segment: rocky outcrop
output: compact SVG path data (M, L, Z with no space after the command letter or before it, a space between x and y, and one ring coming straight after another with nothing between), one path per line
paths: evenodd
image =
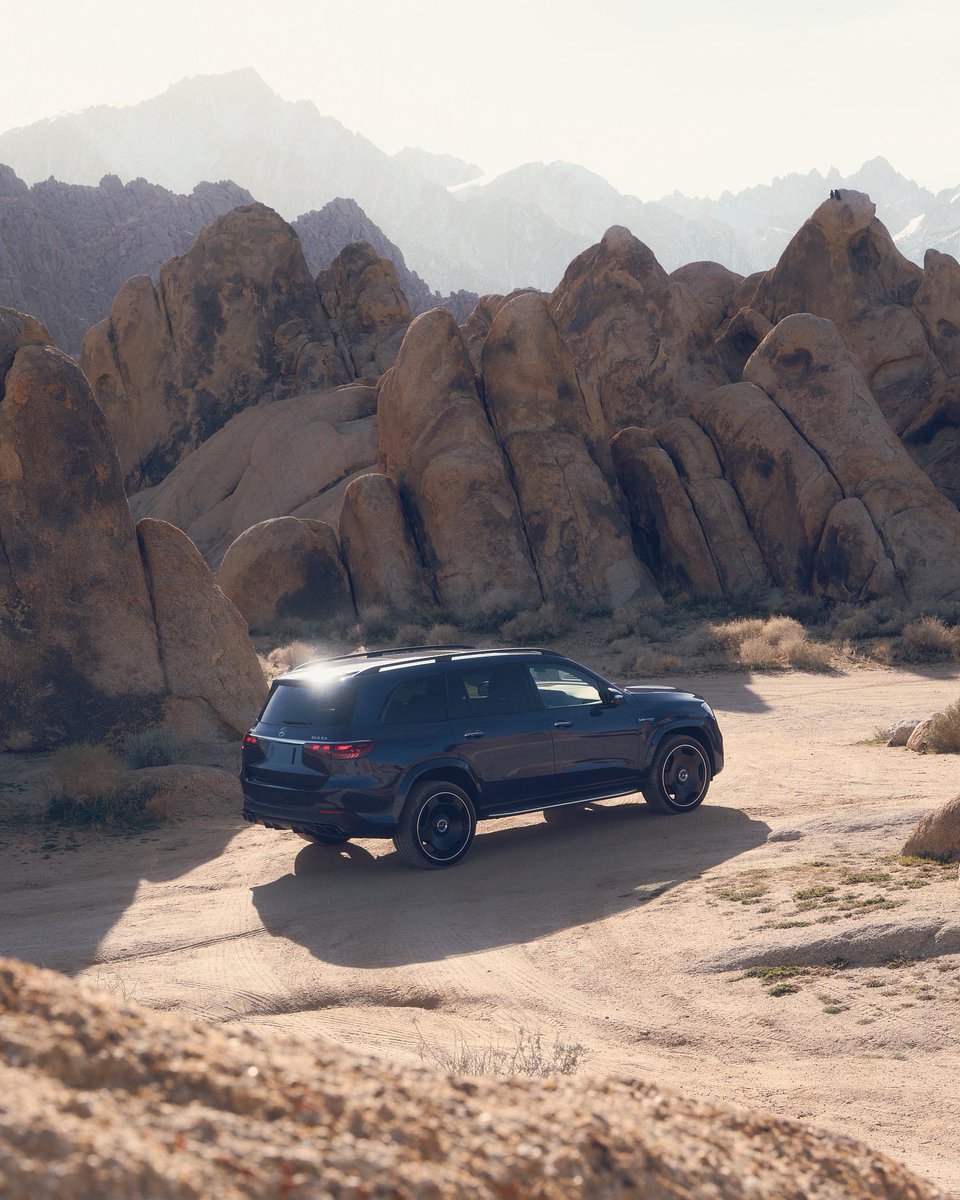
M939 490L955 505L960 505L960 376L950 380L935 392L928 403L915 419L902 433L901 440L913 459L931 479Z
M629 535L606 481L586 448L593 432L590 414L579 384L576 369L541 296L529 292L500 307L484 343L481 361L487 407L510 466L525 531L545 598L550 601L583 610L617 608L639 593L649 598L656 595L655 585L634 556Z
M516 497L498 443L476 389L474 372L455 321L445 310L433 310L416 318L407 331L397 362L381 383L379 399L380 457L385 472L394 480L443 604L459 618L473 615L480 600L495 590L504 609L534 606L543 598L530 555Z
M794 1121L687 1098L649 1083L625 1079L518 1079L465 1078L361 1057L323 1041L273 1038L200 1024L176 1013L154 1012L49 971L0 959L0 1187L6 1200L151 1195L183 1200L199 1195L262 1200L285 1193L397 1200L535 1196L540 1200L750 1200L809 1197L834 1200L942 1200L940 1192L899 1165L858 1142Z
M843 497L860 499L876 531L885 554L876 563L877 576L870 591L889 595L897 584L910 600L937 597L960 598L960 513L938 491L911 459L891 429L832 323L806 313L783 319L767 337L745 368L745 378L765 389L803 439L817 451ZM847 508L844 520L850 535L864 548L871 539L861 513ZM861 557L856 568L860 572L868 565Z
M102 739L110 733L165 721L172 700L215 721L231 722L219 699L218 670L240 661L239 633L207 624L203 655L188 672L166 671L162 651L172 635L185 635L190 613L209 605L212 579L181 544L171 553L183 575L175 582L182 616L173 618L164 602L161 630L124 493L117 458L103 415L76 363L52 346L40 323L7 310L0 313L0 366L7 366L0 396L0 669L5 685L0 701L0 749L41 749L67 740ZM163 598L165 584L157 583L157 595Z
M914 308L922 324L931 347L948 377L960 377L960 263L951 255L928 249L924 258L922 279L913 299Z
M197 184L190 195L180 195L138 177L124 185L116 175L105 175L96 186L78 186L49 178L28 187L7 167L0 164L0 304L35 313L45 322L58 345L72 355L78 354L85 331L108 314L113 297L128 278L139 275L155 275L162 262L187 251L203 227L238 206L252 202L249 192L229 182Z
M902 855L928 858L946 862L960 860L960 797L955 797L940 808L922 817L902 848Z
M371 377L373 382L393 364L412 315L392 262L379 257L370 243L361 242L348 245L328 268L317 276L317 288L337 344L350 375L357 378Z
M574 259L551 298L552 313L585 383L600 397L610 437L629 424L654 424L689 412L690 404L705 392L728 381L713 340L711 312L685 282L667 276L651 251L623 227L612 227L600 242Z
M671 272L668 278L687 287L701 305L707 330L716 330L730 315L735 289L743 282L743 277L720 263L709 261L689 262Z
M176 707L187 709L187 721L198 700L209 706L226 727L245 732L257 715L267 692L260 664L249 638L246 624L233 604L222 593L196 547L184 533L167 522L145 517L136 527L156 627L160 659L167 690L178 702Z
M901 255L885 227L875 216L875 206L864 193L843 190L841 198L825 200L792 239L777 264L761 281L750 304L775 324L794 313L813 313L834 323L867 382L879 406L897 432L903 431L915 418L945 377L944 369L928 343L924 327L912 305L923 277L919 268ZM940 293L940 287L932 283L929 292Z
M355 616L349 580L343 564L334 530L323 522L281 517L261 522L246 530L226 551L219 574L219 586L254 631L264 630L277 622L316 621L341 621Z
M158 486L134 494L129 501L136 517L151 515L169 521L188 533L213 568L218 567L228 546L247 528L269 518L292 515L337 524L344 491L350 480L374 466L377 456L376 388L357 384L326 392L314 392L242 411L179 464Z
M361 617L375 608L383 608L394 614L411 617L424 616L436 608L429 579L412 536L395 486L391 479L379 473L366 473L353 480L345 491L339 526L341 548L348 570L358 611Z
M233 414L260 401L346 382L350 377L323 314L296 235L275 213L261 205L242 206L206 228L188 253L164 264L156 287L145 277L130 280L116 296L109 319L90 330L85 339L80 363L92 384L112 430L128 487L133 490L159 482L183 457L226 423Z

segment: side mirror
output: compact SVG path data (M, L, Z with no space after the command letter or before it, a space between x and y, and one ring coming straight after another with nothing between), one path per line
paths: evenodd
M608 705L613 707L621 705L624 701L625 698L623 693L616 689L611 688L607 690L606 701Z

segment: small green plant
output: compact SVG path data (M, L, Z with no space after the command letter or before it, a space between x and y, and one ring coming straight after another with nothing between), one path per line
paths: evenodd
M182 739L172 730L161 728L156 728L129 735L124 742L123 752L126 766L131 769L137 769L168 765L182 761L185 749Z
M574 1075L588 1051L582 1044L563 1042L557 1034L552 1043L545 1044L541 1032L531 1033L521 1026L516 1030L513 1047L506 1047L496 1044L477 1045L468 1043L461 1035L455 1033L452 1047L448 1048L428 1043L418 1028L418 1052L421 1060L430 1062L442 1071L457 1074L502 1076L507 1075L543 1078L558 1075Z
M768 994L772 996L777 997L798 992L800 989L797 985L787 982L783 982L773 985L767 989Z

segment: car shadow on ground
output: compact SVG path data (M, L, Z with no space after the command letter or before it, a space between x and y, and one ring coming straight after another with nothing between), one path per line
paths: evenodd
M405 866L388 842L370 842L337 848L306 846L297 856L292 873L252 889L253 902L267 932L304 945L321 962L360 968L380 968L428 962L534 940L641 905L766 841L770 827L737 809L711 805L679 816L659 816L640 803L606 802L549 823L537 813L519 823L483 822L469 856L452 870L418 871Z

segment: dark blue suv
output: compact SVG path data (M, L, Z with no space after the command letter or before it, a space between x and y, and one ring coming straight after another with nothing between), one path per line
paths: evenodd
M563 808L641 791L650 807L665 813L688 812L702 803L711 780L723 767L723 741L712 708L697 695L666 687L618 687L560 654L535 648L484 649L453 645L384 650L307 663L275 679L260 718L243 739L244 818L273 828L291 830L312 841L335 846L355 837L392 837L399 854L412 866L437 869L453 866L469 852L478 819Z

